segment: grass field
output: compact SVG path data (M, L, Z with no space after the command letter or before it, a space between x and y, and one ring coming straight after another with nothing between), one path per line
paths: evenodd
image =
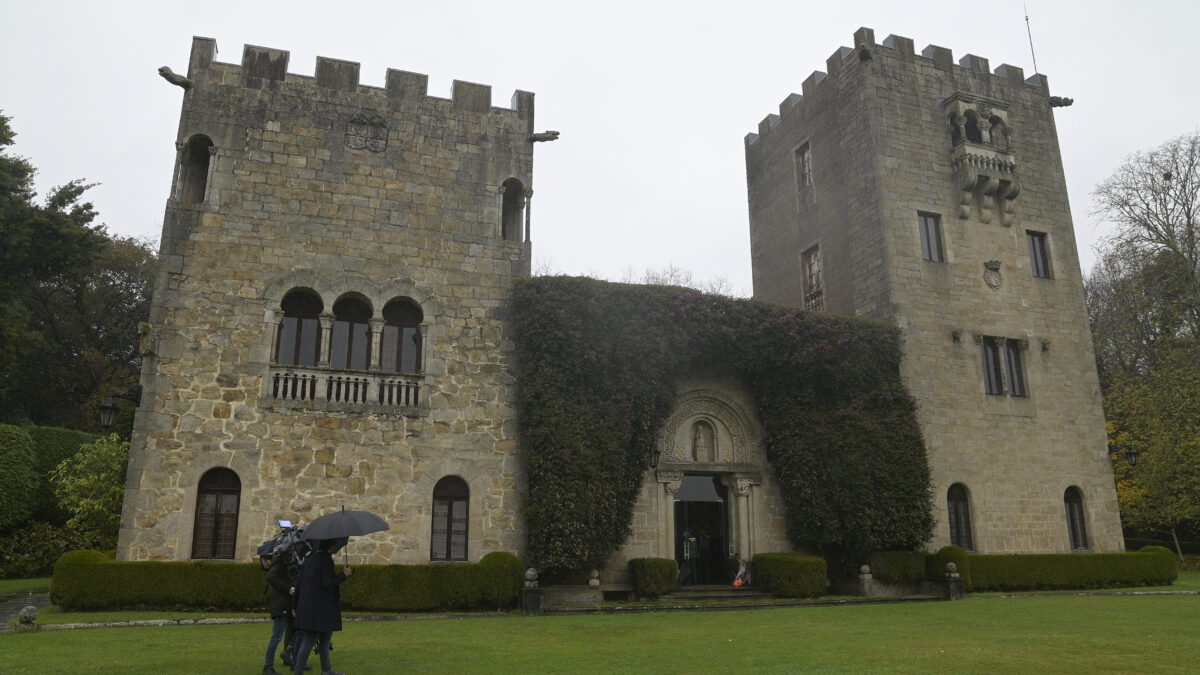
M1200 623L1200 596L1097 596L1057 595L1053 596L975 596L959 602L798 608L743 611L537 617L494 615L489 618L408 620L348 624L335 638L334 667L349 673L587 673L857 672L1196 672L1196 631ZM224 626L177 626L146 628L106 628L0 635L0 669L7 673L258 673L270 628L265 624Z

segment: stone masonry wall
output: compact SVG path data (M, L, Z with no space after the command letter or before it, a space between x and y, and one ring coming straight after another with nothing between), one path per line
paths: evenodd
M932 471L937 527L931 549L949 543L946 497L948 487L959 482L968 489L975 549L982 552L1057 552L1070 550L1063 495L1073 485L1083 493L1090 550L1119 552L1123 547L1094 358L1087 326L1081 275L1047 82L1041 74L1026 80L1020 69L1005 64L990 73L987 60L969 54L956 65L949 50L932 46L916 55L911 39L892 36L878 45L870 29L857 31L853 48L841 48L827 63L828 75L816 74L805 82L804 97L791 97L746 140L756 297L801 306L799 255L818 241L825 261L826 310L896 322L905 332L904 380L918 401ZM956 94L1005 105L1019 194L1009 201L982 188L963 195L961 170L956 170L945 102ZM986 395L979 340L984 335L1021 340L1028 397ZM815 203L797 207L792 152L803 141L813 146ZM941 215L945 262L922 260L917 212ZM1032 276L1026 230L1046 233L1052 278ZM999 261L999 275L984 275L987 261ZM830 162L823 152L839 154Z
M469 560L499 549L518 553L524 539L519 517L522 476L517 454L505 306L512 280L529 272L529 243L501 236L502 184L509 178L531 185L533 94L517 92L512 109L493 108L489 87L455 82L453 100L428 97L423 75L389 70L385 89L358 85L358 64L320 58L313 78L288 74L286 52L247 46L241 66L213 62L214 42L195 39L179 128L180 161L166 216L142 382L145 391L133 438L118 557L125 560L190 559L199 478L212 467L232 468L242 482L235 559L250 560L258 544L278 531L276 519L305 522L341 506L377 512L392 525L389 531L355 539L349 548L352 561L377 563L429 561L432 489L445 476L459 476L469 485ZM329 314L337 298L350 294L367 301L377 322L387 301L405 297L420 306L424 316L424 363L419 404L401 407L280 400L272 386L273 346L284 295L293 288L313 289ZM186 144L200 134L213 145L203 200L186 202Z

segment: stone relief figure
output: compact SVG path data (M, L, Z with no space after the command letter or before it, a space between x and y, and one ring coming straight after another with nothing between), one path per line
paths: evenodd
M693 427L693 436L692 461L709 462L716 461L714 435L712 426L708 423L703 421L697 421Z

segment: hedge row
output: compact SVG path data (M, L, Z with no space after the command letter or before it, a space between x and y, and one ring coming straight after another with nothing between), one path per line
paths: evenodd
M629 561L633 580L635 593L639 597L656 598L676 588L679 570L675 560L660 558L638 558Z
M881 551L873 554L870 558L869 566L873 577L882 582L893 584L911 584L920 583L927 575L927 562L928 554L922 551Z
M57 526L42 522L31 522L0 537L0 578L25 578L47 576L52 573L56 561L63 552L98 547L101 542L69 526Z
M754 555L755 585L762 587L777 597L793 598L798 597L817 597L825 594L827 587L827 567L824 559L816 557L790 553L772 553Z
M97 551L74 551L63 555L55 566L51 587L51 601L66 610L152 609L265 610L269 602L264 573L257 563L209 562L119 562ZM490 609L514 606L519 595L524 569L519 559L508 553L492 552L476 564L448 565L355 565L353 577L341 586L342 610L398 612L455 609Z
M987 555L973 555L969 557L970 577L969 591L1006 591L1052 589L1079 589L1165 585L1173 583L1178 575L1177 559L1171 550L1151 545L1133 553L1091 554Z

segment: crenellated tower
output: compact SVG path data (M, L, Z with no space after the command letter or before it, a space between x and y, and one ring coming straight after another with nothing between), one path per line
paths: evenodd
M360 85L358 63L318 57L314 77L288 73L289 52L246 45L240 65L216 62L214 40L194 38L186 78L160 69L167 81L184 88L174 178L165 213L158 275L144 341L143 396L134 431L119 551L121 559L247 559L280 519L304 522L344 504L384 514L393 528L354 547L361 562L475 560L492 550L520 550L518 469L505 308L513 279L529 275L534 94L517 91L510 107L492 107L489 86L455 81L451 100L427 95L427 76L389 69L384 88Z
M912 40L894 35L877 44L872 29L857 30L852 47L842 47L827 60L825 72L814 72L745 140L755 298L814 310L880 319L901 327L905 337L904 378L918 401L932 472L937 529L930 548L952 543L980 552L1120 551L1123 545L1093 351L1088 329L1081 274L1053 112L1067 100L1051 96L1046 78L1007 64L991 70L987 59L968 54L955 63L950 49L930 45L917 54Z

